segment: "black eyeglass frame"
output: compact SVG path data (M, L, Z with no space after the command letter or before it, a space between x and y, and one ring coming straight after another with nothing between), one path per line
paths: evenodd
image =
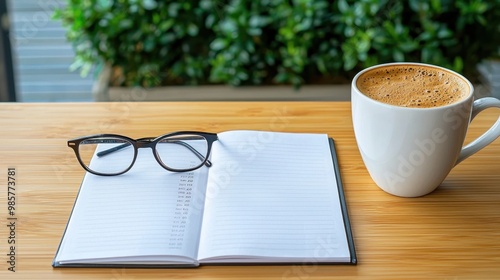
M172 172L187 172L195 170L205 165L209 168L212 164L208 159L210 155L212 146L213 143L219 139L216 133L212 133L195 131L178 131L155 137L148 137L136 139L133 139L129 137L117 134L98 134L85 136L72 139L67 141L68 147L72 148L81 166L87 171L93 174L103 176L115 176L123 174L129 171L133 166L137 158L139 148L151 148L156 161L165 169ZM98 138L100 137L109 137L121 139L130 143L131 143L134 149L134 156L130 166L121 172L113 173L103 173L92 170L84 163L80 156L79 149L80 142L94 138ZM198 156L203 161L198 165L192 168L178 169L169 167L162 162L156 151L156 145L162 140L169 137L180 136L182 135L192 135L201 136L207 140L207 152L206 156L201 154L196 150L188 145L190 150ZM126 142L123 147L128 146ZM185 142L183 145L186 146Z

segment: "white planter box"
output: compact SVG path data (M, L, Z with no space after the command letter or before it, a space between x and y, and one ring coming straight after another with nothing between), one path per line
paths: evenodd
M350 85L329 85L327 86L319 85L304 86L297 91L293 87L281 86L262 86L240 87L236 88L227 86L200 86L196 87L186 86L162 87L149 89L112 87L108 89L107 97L103 97L110 101L283 101L288 100L292 101L296 100L309 101L321 100L338 101L346 101L350 100Z
M96 81L93 88L94 101L120 101L127 102L134 101L138 102L143 101L299 101L315 101L319 100L338 101L350 101L350 84L342 85L306 85L297 90L290 86L255 86L235 87L215 85L205 86L172 86L147 89L142 88L108 87L110 71L109 68L105 68Z
M480 74L481 81L492 97L500 98L500 60L496 60L490 59L492 60L487 60L479 64L478 64L477 68Z

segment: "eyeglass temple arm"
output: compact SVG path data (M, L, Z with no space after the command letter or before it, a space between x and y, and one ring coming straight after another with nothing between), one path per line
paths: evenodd
M127 147L131 145L130 143L124 143L124 144L117 146L108 149L97 153L96 155L99 157L105 156L109 154L122 149Z
M205 159L205 157L203 155L190 145L180 140L166 140L166 142L171 143L179 144L182 145L192 151L200 160L204 161ZM205 165L208 167L211 167L212 165L213 164L209 161L211 160L206 159Z
M194 148L190 145L180 140L171 140L168 139L160 141L162 142L173 143L182 145L187 148L195 154L200 160L204 161L205 157ZM130 143L125 143L123 144L97 153L98 158L99 157L104 156L109 154L127 147L131 145ZM207 167L211 167L212 165L211 161L207 158L205 164ZM189 140L189 137L185 137L187 138L182 140Z

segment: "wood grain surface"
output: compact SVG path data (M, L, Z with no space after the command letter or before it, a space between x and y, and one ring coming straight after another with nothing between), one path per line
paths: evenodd
M418 198L399 198L381 191L370 178L363 164L354 139L349 102L209 102L125 103L0 103L0 279L270 279L500 279L500 139L455 167L440 187L429 195ZM319 265L312 263L292 265L248 266L207 266L191 269L132 269L52 268L51 264L75 200L84 172L65 143L69 138L96 133L117 133L135 138L158 135L177 130L195 130L218 132L236 129L326 133L335 139L358 258L358 265ZM15 249L16 257L15 272L9 271L10 235L7 196L8 167L16 169ZM470 126L466 142L484 132L499 116L498 110L489 109L479 115Z

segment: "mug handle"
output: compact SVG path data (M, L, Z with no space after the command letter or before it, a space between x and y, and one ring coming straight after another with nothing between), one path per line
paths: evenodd
M455 164L456 165L483 148L491 143L500 136L500 117L489 130L484 133L479 137L464 147L463 147ZM474 101L472 111L471 118L470 122L482 111L488 108L495 107L500 108L500 100L492 97L485 97Z

